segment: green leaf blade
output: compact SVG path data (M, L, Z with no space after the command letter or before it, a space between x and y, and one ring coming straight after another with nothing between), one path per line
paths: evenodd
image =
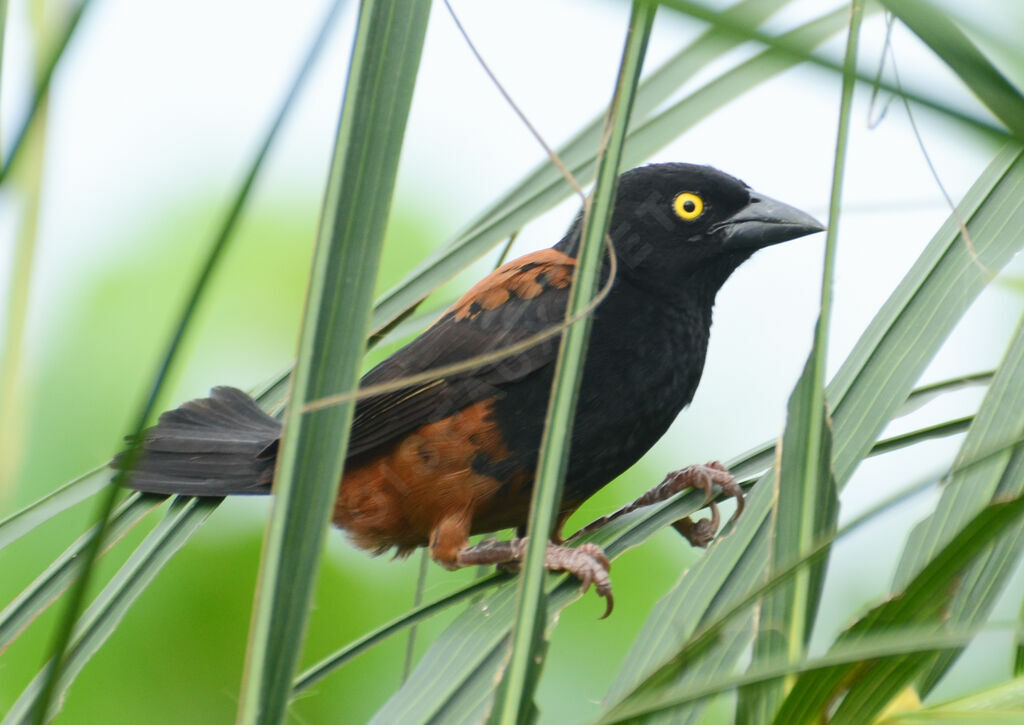
M976 515L908 584L902 593L872 610L838 639L836 644L855 642L871 635L905 627L933 625L937 629L952 595L952 584L967 567L1006 530L1019 523L1024 510L1024 497L1003 503L992 504ZM869 722L914 676L929 657L928 653L915 652L878 661L865 661L801 675L778 713L776 723L797 725L816 722L838 697L845 694L832 720L839 725ZM844 684L850 689L843 693Z
M838 491L831 466L831 425L822 398L821 381L816 380L815 358L823 356L823 346L817 341L790 399L786 429L783 435L778 469L775 476L775 503L770 521L772 542L768 575L807 555L822 541L830 540L835 534L839 510ZM782 658L794 662L804 657L820 598L828 559L821 557L816 563L796 573L785 583L766 595L761 601L752 668L763 662ZM789 688L784 680L761 683L740 691L736 722L745 723L769 723Z
M509 662L496 699L490 722L510 725L533 720L533 695L543 662L545 617L545 562L550 533L554 529L568 464L576 405L592 318L588 315L570 324L563 334L555 369L544 432L539 451L528 529L529 539L519 580L519 589ZM634 0L617 82L605 124L605 144L598 152L598 170L595 188L586 205L579 252L566 314L567 321L585 312L595 294L605 256L605 240L611 220L627 128L657 5L649 0Z
M278 723L284 718L305 631L322 545L341 476L354 404L350 401L311 412L304 411L308 402L356 388L370 314L370 302L430 6L429 0L402 3L395 0L362 3L316 250L284 435L280 449L274 499L264 551L239 713L241 723Z
M113 633L132 605L172 557L202 525L217 507L219 500L175 497L163 520L155 527L98 595L76 624L60 675L53 685L54 704L47 710L46 717L51 718L56 714L68 690L87 663ZM50 666L45 666L28 685L4 718L1 725L21 725L32 713L46 685ZM118 517L107 531L112 534L129 526L153 508L153 501L137 495L122 506ZM54 584L54 577L46 579L51 588Z
M1024 141L1024 96L981 52L959 26L955 24L948 13L924 0L882 0L882 4L905 24L955 71L968 87L1016 137L1020 141Z
M914 528L905 547L897 571L893 587L897 590L905 586L969 519L971 515L995 499L1019 496L1024 492L1024 449L1012 443L1024 440L1024 374L1024 319L1022 319L955 460L950 477L934 512ZM967 572L950 606L949 619L951 625L975 625L987 616L1024 550L1024 531L1018 528L1010 531ZM960 652L948 652L939 657L921 677L922 694L927 694L954 662Z
M775 502L772 508L769 577L813 552L821 552L812 564L799 570L763 598L758 609L752 666L779 656L794 662L804 659L819 605L828 561L828 549L820 550L820 542L832 541L836 531L839 508L838 487L833 474L832 451L832 427L825 392L825 372L833 286L836 242L839 220L863 5L852 3L844 64L823 270L820 309L812 346L802 373L789 400L786 426L780 442L775 475ZM776 680L740 690L737 707L737 721L746 725L770 723L791 683L785 680Z

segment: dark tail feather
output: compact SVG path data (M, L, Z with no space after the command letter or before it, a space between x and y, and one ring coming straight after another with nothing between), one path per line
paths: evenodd
M236 388L221 386L212 389L210 397L189 401L178 408L162 414L157 424L144 432L142 452L126 481L128 488L151 493L217 497L232 494L264 494L270 491L281 424L262 410L251 397ZM122 469L126 456L123 451L109 464L116 469Z

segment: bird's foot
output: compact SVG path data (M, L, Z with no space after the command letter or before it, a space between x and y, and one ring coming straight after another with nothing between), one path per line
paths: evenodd
M544 566L551 571L564 571L572 574L580 580L584 594L593 583L599 596L606 598L606 610L602 617L607 617L612 611L614 602L610 577L610 561L598 544L586 543L576 547L564 546L548 542ZM485 565L495 565L504 571L515 572L519 570L526 550L528 538L516 538L508 541L489 539L474 546L461 550L458 554L458 566Z
M688 516L674 523L673 527L689 541L692 545L703 548L709 544L719 529L720 521L720 514L714 498L714 486L717 485L725 494L733 496L738 503L733 519L737 518L743 511L745 503L742 490L728 469L718 461L713 461L706 464L690 466L667 474L664 481L645 495L655 494L661 500L689 488L703 490L711 512L710 518L694 521Z
M689 516L678 521L672 526L693 545L703 548L708 545L719 528L720 517L717 505L714 500L714 486L718 486L725 494L735 497L737 508L733 518L739 517L744 508L743 491L727 468L717 460L706 464L694 465L668 473L662 482L629 504L608 515L595 520L578 531L574 537L600 528L612 520L640 508L662 502L688 488L704 490L711 513L710 518L694 522Z

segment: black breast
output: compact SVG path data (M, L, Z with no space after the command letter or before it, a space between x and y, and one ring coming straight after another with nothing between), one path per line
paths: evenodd
M659 440L684 406L692 400L703 369L709 333L712 301L682 299L670 306L623 282L617 282L615 291L596 312L576 411L570 461L564 496L566 502L581 502L630 467ZM504 388L505 395L496 403L494 412L513 457L507 462L512 469L535 469L554 366L549 365Z

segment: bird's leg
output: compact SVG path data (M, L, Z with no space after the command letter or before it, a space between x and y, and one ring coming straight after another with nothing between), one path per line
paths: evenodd
M727 468L717 460L701 465L694 465L668 473L662 482L629 504L610 514L595 520L578 531L574 537L600 528L609 522L639 508L662 502L689 487L704 490L712 517L695 522L689 517L677 521L672 526L694 546L705 548L717 532L720 522L720 517L714 498L714 485L718 486L725 493L736 498L737 508L733 518L739 517L744 508L743 491Z
M569 572L580 580L585 593L593 583L598 594L606 599L606 610L602 618L606 617L611 613L613 606L612 586L609 574L610 561L600 547L592 543L586 543L574 548L549 542L547 546L545 565L548 570ZM474 546L461 549L457 555L457 566L494 565L503 570L513 572L518 571L525 553L528 539L518 537L511 540L503 541L488 539Z

